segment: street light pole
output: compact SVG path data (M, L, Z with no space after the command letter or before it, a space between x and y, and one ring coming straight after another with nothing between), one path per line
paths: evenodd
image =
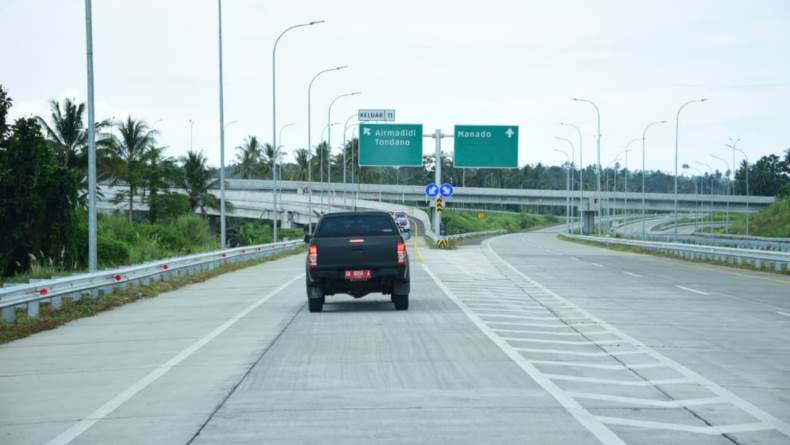
M193 151L193 133L194 121L191 119L189 119L190 129L190 151Z
M642 186L642 201L641 205L642 231L642 239L644 240L646 236L645 217L646 219L646 191L645 174L646 176L645 158L646 154L645 149L645 145L646 135L649 128L655 125L667 123L666 119L661 121L655 121L650 123L646 125L643 131L642 142L642 170L641 174Z
M569 139L561 137L556 137L555 135L555 139L564 141L570 146L571 152L571 159L569 168L573 167L575 160L575 148L573 142ZM574 174L573 170L570 170L570 195L574 194L573 193L574 187L573 183L574 179ZM569 212L572 207L571 205L568 206ZM572 204L572 197L569 202ZM570 231L570 225L569 228L569 233Z
M711 218L711 223L713 223L713 201L714 189L712 181L711 181L709 185L710 203L709 201L710 206L709 206ZM711 179L712 179L714 170L712 166L706 163L700 162L698 161L694 163L702 166L707 167L711 174Z
M88 117L88 240L88 260L89 272L96 272L98 267L97 254L97 221L96 198L96 157L95 134L94 80L93 59L92 18L92 7L91 0L85 0L86 51L87 61Z
M332 195L331 162L331 153L332 149L331 140L331 125L328 126L327 140L328 156L329 158L327 162L327 179L329 186L330 191L329 198L330 207L332 202ZM359 92L352 92L336 96L330 103L328 109L327 122L330 123L331 121L331 112L334 105L336 101L342 98L362 94Z
M601 138L601 121L599 107L593 102L591 100L578 98L573 98L570 100L581 102L585 102L593 106L596 112L597 122L597 134L596 138L597 152L597 196L598 206L599 228L599 234L602 234L602 224L599 222L602 215L600 206L601 196L601 163L600 154L601 146L600 148Z
M681 111L688 105L694 103L701 103L707 101L707 98L702 98L700 99L692 100L684 103L679 108L676 115L675 148L674 171L675 176L674 181L674 217L675 221L674 230L674 235L677 240L678 234L678 223L677 225L678 217L678 156L679 134L679 119Z
M580 182L579 191L579 212L580 217L579 230L579 234L583 233L582 232L582 223L581 219L583 210L583 189L584 185L583 178L584 165L583 160L583 138L582 133L578 126L574 124L564 122L560 122L560 126L566 126L574 128L578 135L579 139L579 154L580 164L579 162L580 173L579 184Z
M311 92L313 84L319 76L328 72L336 71L348 68L348 65L344 65L322 70L315 74L309 83L308 88L307 128L308 129L307 133L308 167L308 214L308 233L312 235L312 221L313 217L312 206L312 160L313 162L311 139Z
M272 166L273 170L277 170L277 177L280 178L282 177L282 173L280 163L281 152L280 149L284 147L282 134L284 129L288 128L297 124L292 122L291 122L280 127L278 134L278 139L280 143L277 147L273 147L273 155ZM276 183L274 188L273 186L273 197L275 193L279 193L279 189ZM276 205L273 209L275 215L279 215L278 208ZM274 201L272 205L276 204Z
M224 113L224 99L223 76L223 54L222 31L222 1L218 0L218 26L219 82L219 115L220 137L220 169L219 173L220 187L220 249L226 249L226 226L225 203L225 136Z
M750 187L749 172L750 168L749 166L750 162L748 157L744 151L733 146L733 150L738 152L742 154L746 162L745 170L746 190L747 201L746 202L746 235L749 236L750 232L750 214L749 209ZM733 166L734 169L734 163Z
M729 233L729 196L727 196L729 193L729 187L725 186L726 205L725 222L725 234ZM713 154L710 154L710 156L720 161L724 164L727 169L727 171L731 171L730 167L727 161L723 158Z
M624 193L625 191L624 200L624 207L623 214L626 219L628 216L628 199L627 195L628 191L628 178L629 174L628 165L628 152L632 151L629 147L635 142L641 141L640 137L635 139L633 139L626 144L625 157L625 176Z
M557 149L554 149L554 151L561 153L565 155L567 159L566 168L566 231L570 234L570 199L571 195L570 184L570 170L572 162L571 160L571 156L565 151Z
M346 157L347 149L347 134L349 123L353 118L357 117L357 113L354 113L347 118L344 125L343 138L343 148L342 146L343 154L343 203L344 209L346 206L346 188L347 180L346 176L347 166L347 155ZM353 162L353 155L352 160Z
M285 34L294 29L324 23L324 19L301 24L293 25L283 30L275 40L272 51L272 139L273 137L272 146L275 155L277 150L277 145L276 134L277 130L276 119L276 52L279 41ZM277 173L276 168L273 168L273 216L272 220L273 226L273 241L278 242L278 232L277 228L279 216L276 211L277 207Z

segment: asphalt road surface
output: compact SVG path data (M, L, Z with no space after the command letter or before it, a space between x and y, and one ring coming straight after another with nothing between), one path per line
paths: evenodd
M790 281L788 277L611 251L557 240L551 231L503 236L451 251L427 250L417 237L409 242L413 276L410 310L396 313L386 296L329 298L322 314L306 312L302 255L291 257L228 274L0 346L0 443L342 443L741 444L790 444Z

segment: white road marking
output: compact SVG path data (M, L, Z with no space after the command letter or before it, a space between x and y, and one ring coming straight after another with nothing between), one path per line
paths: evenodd
M601 264L597 263L589 263L592 265L599 268L604 268L605 266Z
M544 374L553 380L557 380L603 384L609 384L627 386L638 386L643 387L650 386L665 385L689 383L690 381L686 378L654 380L622 380L582 377L570 375L552 374Z
M555 324L535 323L517 322L495 321L489 321L486 323L491 324L511 326L524 326L531 327L554 328L570 328L570 326L563 324Z
M622 343L622 340L614 340L592 341L585 340L585 341L552 340L548 339L542 339L526 337L502 337L508 341L521 341L539 343L553 344L574 345L598 345L617 344Z
M180 352L110 400L65 431L49 441L47 445L65 445L71 442L119 407L186 359L271 298L298 280L304 278L304 272L278 287L219 326L202 338Z
M592 357L610 357L616 355L628 355L640 354L645 353L640 350L618 351L575 351L551 349L533 348L528 348L514 347L515 350L523 352L544 353L550 354L569 355Z
M648 406L668 408L679 408L697 406L721 403L727 402L719 397L702 398L698 399L674 400L659 400L631 397L617 396L605 394L578 392L568 392L569 395L577 399L586 399L613 402L630 404Z
M531 330L509 329L503 329L493 328L492 330L496 332L509 333L537 334L540 335L567 336L595 335L598 334L607 334L608 332L604 331L585 333L575 332L559 332L545 331Z
M462 303L446 285L436 276L426 264L421 264L425 271L448 298L455 303L478 328L495 344L517 364L520 368L553 397L581 424L586 428L600 441L605 445L625 445L624 441L597 419L564 391L547 377L509 344L495 333L480 317Z
M790 317L790 313L785 312L781 311L777 311L776 313L783 316Z
M569 257L574 261L581 261L580 259L574 256Z
M641 428L659 430L666 430L711 435L717 435L730 434L744 432L752 432L770 430L771 426L761 422L745 424L739 424L719 426L698 426L640 420L601 416L596 416L596 419L607 424L638 427Z
M520 319L538 321L554 321L559 319L553 316L549 317L531 316L524 315L492 314L481 314L480 313L481 317L490 318L497 318Z
M492 238L485 241L484 245L493 256L509 269L526 281L539 288L548 294L553 296L567 305L577 307L580 313L586 315L607 329L633 344L641 347L643 351L661 363L673 369L680 374L707 389L729 403L744 411L761 422L775 429L784 435L790 438L790 424L764 411L753 404L743 399L721 386L705 378L696 372L661 354L587 311L579 307L527 276L504 259L491 248L490 241L498 238Z
M563 366L589 368L597 369L618 370L624 371L642 369L650 369L664 367L667 365L659 363L648 363L627 365L627 367L620 363L610 365L602 363L594 362L561 361L545 360L530 360L531 363L539 364Z
M676 285L677 288L701 295L710 295L710 293L709 293L695 289L679 285Z
M643 278L643 276L638 274L627 271L623 271L624 274L637 278Z

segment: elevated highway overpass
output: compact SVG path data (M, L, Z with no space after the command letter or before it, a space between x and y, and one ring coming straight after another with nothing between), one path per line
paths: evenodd
M314 195L314 202L323 195L325 200L334 204L342 203L344 197L351 201L355 196L362 200L413 203L426 201L423 187L407 185L320 183L314 182L312 188ZM455 187L455 194L450 203L467 204L484 204L565 207L567 195L566 190L547 190ZM678 211L722 212L728 209L732 212L758 211L774 202L774 197L731 195L718 195L678 194ZM607 209L623 210L627 207L633 211L641 207L642 193L602 192L600 197ZM647 213L673 212L675 195L670 193L647 193L645 197ZM269 180L253 180L231 179L226 181L228 190L271 191L273 183ZM298 195L307 193L309 183L297 181L278 181L278 188L286 195ZM585 199L595 197L595 191L584 190ZM579 192L577 191L571 195L578 200Z

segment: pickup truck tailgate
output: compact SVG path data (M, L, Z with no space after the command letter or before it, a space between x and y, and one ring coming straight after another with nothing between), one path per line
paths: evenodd
M393 267L397 262L397 243L400 237L394 236L361 236L355 237L321 238L315 240L318 248L318 269L375 269L383 267Z

